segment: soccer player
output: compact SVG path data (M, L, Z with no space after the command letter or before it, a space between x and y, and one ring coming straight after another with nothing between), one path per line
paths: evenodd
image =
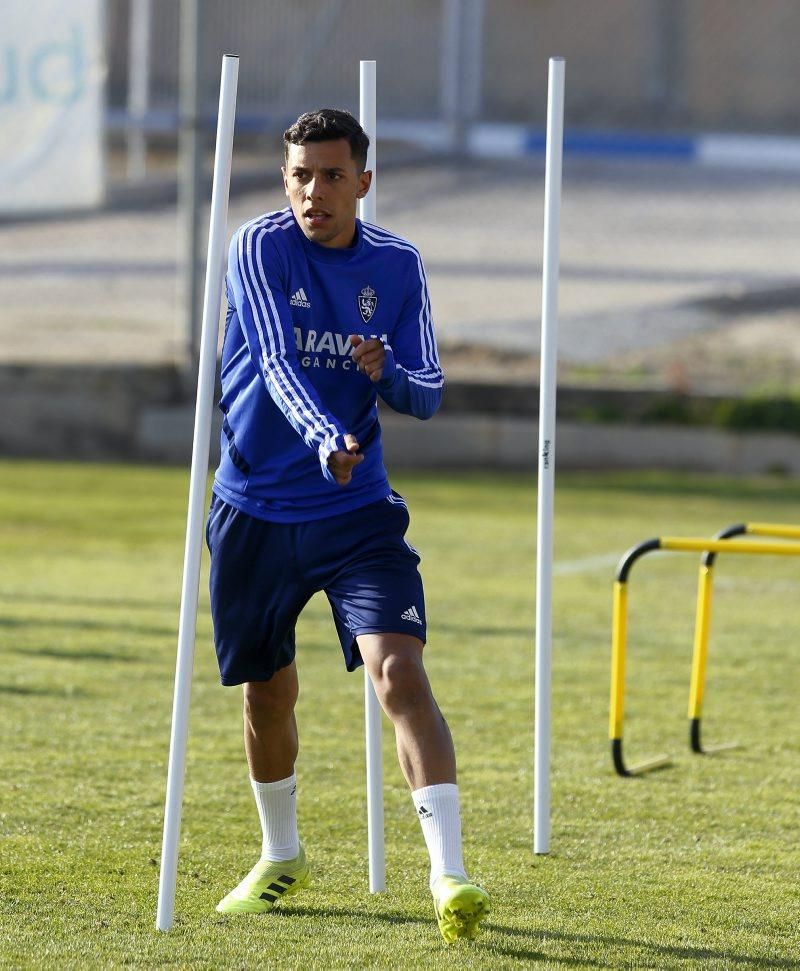
M430 883L438 924L446 942L474 937L489 907L488 894L468 879L463 863L455 756L449 729L435 701L423 666L426 620L418 553L404 538L410 519L405 500L390 488L383 462L377 395L396 411L427 420L438 410L443 386L424 271L418 251L401 237L356 219L357 201L370 190L371 172L365 170L369 138L349 112L324 108L301 116L285 133L284 187L290 206L247 222L232 238L227 277L228 310L221 366L222 456L215 477L207 533L211 557L210 587L216 651L223 685L243 685L245 750L263 834L261 858L245 879L216 906L226 914L262 912L309 884L309 867L297 834L295 761L297 756L295 622L311 595L323 589L327 594L348 671L365 663L382 706L394 725L399 761L409 786L431 860Z

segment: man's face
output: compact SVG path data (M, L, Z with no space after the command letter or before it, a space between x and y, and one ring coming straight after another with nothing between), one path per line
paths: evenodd
M359 174L356 163L351 156L350 147L345 139L309 143L302 145L289 144L286 166L282 169L286 194L290 201L295 218L308 239L325 246L339 248L351 245L354 237L357 200L366 195L371 183L371 172L367 171Z

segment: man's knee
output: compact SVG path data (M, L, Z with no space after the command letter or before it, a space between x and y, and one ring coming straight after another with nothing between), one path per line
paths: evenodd
M243 685L244 715L246 720L253 725L265 722L286 720L292 715L297 701L299 689L295 670L281 669L267 682L248 682Z
M400 712L428 703L431 699L429 682L423 666L421 654L406 652L388 654L382 658L377 671L370 671L377 693L384 708L389 712Z

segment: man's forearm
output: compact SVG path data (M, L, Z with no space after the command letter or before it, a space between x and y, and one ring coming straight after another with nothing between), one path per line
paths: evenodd
M410 371L397 364L391 352L387 352L387 365L381 378L375 385L379 394L395 411L424 420L433 416L439 408L442 399L444 380L441 370L431 367L420 371Z

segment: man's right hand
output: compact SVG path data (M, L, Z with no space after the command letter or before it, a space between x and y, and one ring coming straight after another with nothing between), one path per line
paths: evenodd
M347 451L338 450L331 453L327 462L328 468L337 483L342 486L347 485L351 481L353 468L364 460L364 454L358 454L359 444L353 435L345 434L344 439Z

